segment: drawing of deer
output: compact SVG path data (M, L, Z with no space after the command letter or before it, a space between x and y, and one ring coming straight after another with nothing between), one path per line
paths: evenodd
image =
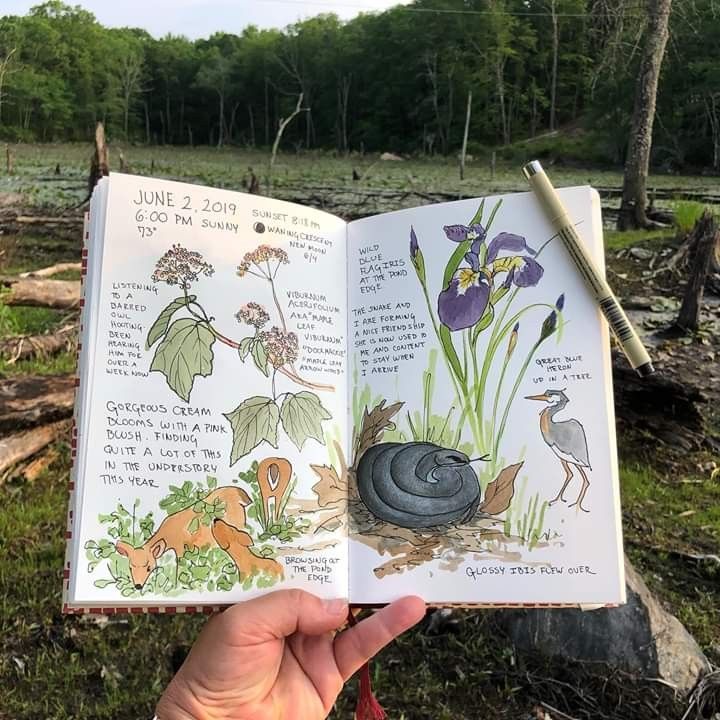
M219 546L214 533L214 526L198 523L196 531L192 532L188 529L192 521L197 515L190 506L166 517L152 536L140 547L136 548L123 541L117 541L116 551L129 559L131 579L136 589L141 590L157 566L158 561L167 551L173 551L179 560L187 549ZM234 487L221 487L211 492L204 500L211 505L217 498L225 504L225 524L240 528L245 527L246 523L245 507L251 504L251 499L243 489ZM230 554L229 549L235 549L226 543L227 547L222 548Z
M219 547L229 554L234 562L241 578L258 572L262 572L283 577L283 566L273 559L256 556L249 548L254 545L252 538L245 532L222 520L216 518L213 522L213 535Z

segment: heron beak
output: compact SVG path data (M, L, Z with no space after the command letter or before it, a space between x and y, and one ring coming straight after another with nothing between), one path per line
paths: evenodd
M539 401L543 401L547 402L551 399L545 394L540 394L542 395L526 396L525 395L525 399Z

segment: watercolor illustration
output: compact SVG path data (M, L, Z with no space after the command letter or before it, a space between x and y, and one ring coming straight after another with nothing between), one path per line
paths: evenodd
M569 508L575 506L586 512L590 511L582 504L590 484L585 468L591 471L586 434L583 426L577 419L556 420L555 416L567 407L569 399L564 391L547 389L542 395L526 396L525 399L544 402L549 405L540 412L540 428L543 439L560 461L566 474L564 482L558 494L548 505L552 505L558 501L567 502L563 495L573 477L572 465L580 474L582 479L582 486L576 501L570 504Z
M351 468L350 512L352 537L391 559L374 569L377 577L402 571L439 558L452 570L467 553L522 561L526 552L556 541L560 534L544 526L548 502L537 493L526 498L528 472L523 455L507 458L503 441L513 406L518 406L518 392L529 367L541 347L553 337L559 343L564 323L565 293L553 290L554 302L523 302L524 292L541 284L545 271L541 255L553 237L536 246L513 232L489 233L503 202L499 200L484 219L485 200L467 224L447 224L440 229L449 245L449 258L439 279L427 268L422 246L437 239L420 238L414 226L409 228L410 259L423 293L426 310L439 346L429 352L428 365L423 375L422 407L400 414L406 400L373 397L369 386L353 395L353 462ZM434 386L443 369L436 366L439 357L452 387L451 406L433 408ZM587 452L567 458L584 475Z
M217 486L216 478L208 477L205 484L186 481L181 486L170 486L170 493L159 502L159 509L167 514L157 526L153 510L143 515L138 498L129 510L120 503L112 513L99 516L99 522L107 528L106 537L85 542L89 573L101 569L109 575L94 580L96 587L116 586L123 597L137 597L147 593L175 597L187 591L227 591L239 584L244 589L270 587L283 578L283 566L278 560L282 547L290 545L310 531L311 521L289 510L289 503L297 482L290 461L281 457L268 457L239 473L234 485Z
M490 230L503 201L498 201L483 224L485 200L468 224L446 225L441 229L454 248L445 267L439 292L431 289L421 245L414 228L410 228L410 257L423 292L428 312L455 395L460 414L457 424L470 428L475 453L491 457L482 481L485 486L499 469L503 439L509 415L521 383L533 358L542 344L562 331L565 296L562 292L553 303L537 302L519 305L524 289L539 285L544 273L539 257L552 238L547 239L536 251L521 235L502 231L489 240ZM516 352L525 352L520 366L514 361ZM493 386L490 377L497 377ZM512 383L508 392L506 383Z
M318 396L317 391L334 391L334 386L310 382L299 374L296 365L300 350L300 338L287 324L284 311L278 297L278 276L282 267L289 264L288 254L283 249L262 245L245 255L237 270L238 278L252 277L269 287L273 301L273 315L261 304L251 301L240 307L235 316L238 323L251 329L252 333L236 341L219 331L215 318L210 316L196 295L189 292L201 276L211 277L215 270L200 254L175 244L158 260L152 278L153 282L179 287L183 293L164 308L150 328L146 342L146 350L156 347L149 371L163 374L169 387L185 402L189 402L196 377L208 377L213 373L214 345L219 343L233 350L242 363L252 362L267 385L268 393L247 397L224 415L232 430L233 440L230 461L231 466L263 443L278 448L278 435L280 428L300 451L310 438L324 445L323 423L332 418ZM298 392L278 392L277 383L281 377L304 389Z
M356 472L358 492L366 507L379 519L407 528L420 528L470 520L474 515L480 502L481 488L469 458L458 450L443 448L433 443L419 442L400 443L387 442L374 445L361 455Z

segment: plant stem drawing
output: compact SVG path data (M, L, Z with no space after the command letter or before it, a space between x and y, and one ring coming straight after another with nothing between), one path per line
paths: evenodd
M589 512L582 503L590 483L585 469L591 470L586 435L583 425L577 419L556 420L555 416L567 407L569 400L564 391L548 389L541 395L529 396L525 399L549 403L549 407L543 409L540 415L540 428L543 439L560 461L566 474L564 482L557 496L548 504L551 505L558 501L567 502L563 495L573 476L571 466L578 470L583 480L580 493L575 502L570 504L570 507L576 506L581 510Z
M536 302L525 306L507 317L518 293L539 283L545 271L537 258L550 240L546 241L537 251L528 245L524 237L503 231L487 242L489 230L503 202L498 200L483 225L484 199L468 225L447 225L442 228L446 238L457 246L451 255L444 270L441 288L433 300L422 250L414 228L410 228L410 257L420 283L432 326L438 339L460 411L459 426L466 424L470 427L476 452L491 455L487 479L499 469L499 450L509 414L522 380L538 348L562 327L563 294L552 304ZM521 318L540 309L549 310L518 371L511 362L521 341ZM514 372L516 376L509 392L504 390L507 374ZM494 389L488 383L494 368L497 379ZM487 342L482 358L480 339L486 336Z
M219 331L196 295L188 293L192 284L202 276L211 277L215 269L198 254L175 243L157 262L152 281L180 287L183 294L165 307L151 327L145 344L148 351L157 343L150 370L164 374L168 385L179 397L188 403L196 376L207 377L213 373L214 345L216 341L237 351L239 358L244 364L250 357L256 368L268 379L270 394L251 396L224 415L232 428L233 440L230 461L231 466L265 441L277 449L280 426L300 451L309 438L324 444L322 423L332 418L314 391L334 391L334 386L312 382L300 376L295 366L300 347L297 334L289 330L277 292L277 276L281 267L290 263L288 255L283 249L262 245L246 254L237 269L238 277L253 276L268 284L279 324L266 329L272 315L260 304L253 301L242 306L235 315L238 322L254 329L252 334L236 342ZM278 374L306 389L296 393L276 391ZM179 311L184 311L185 316L173 320Z

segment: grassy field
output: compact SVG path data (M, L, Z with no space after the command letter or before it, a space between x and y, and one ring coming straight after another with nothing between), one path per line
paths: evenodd
M0 513L0 688L0 719L152 717L154 704L204 621L196 617L63 617L59 610L69 458L68 447L62 442L52 449L52 463L34 483L9 474L0 487L3 509ZM414 720L542 717L533 709L544 701L573 718L676 718L682 714L667 688L628 677L596 678L583 670L516 654L490 612L458 612L456 622L442 635L432 635L426 622L385 651L374 668L376 689L391 718ZM720 480L711 476L713 458L703 455L685 457L681 472L666 463L662 452L649 459L631 438L620 437L624 529L628 554L666 606L680 617L714 663L720 663L720 573L716 565L686 562L679 553L714 553L720 541ZM488 168L472 164L461 188L454 164L439 162L375 163L369 158L298 157L282 156L275 171L277 183L310 184L350 183L353 166L366 173L367 186L401 188L416 183L419 189L476 192L524 187L514 170L503 169L492 182ZM1 190L27 193L32 203L60 206L82 200L88 148L66 145L45 147L16 146L16 176L3 179ZM150 173L151 161L155 162L154 173L237 188L248 164L260 169L265 159L259 153L131 147L123 149L134 170ZM0 249L7 249L1 273L13 273L77 258L77 243L27 235L0 238ZM51 310L10 308L0 304L0 337L47 330L64 321L63 313ZM70 372L73 356L63 353L49 362L0 363L0 375ZM609 234L609 251L640 243L657 244L668 237L664 234ZM558 182L620 183L619 173L557 172ZM334 718L351 718L355 689L351 686L339 701ZM667 186L710 187L705 178L670 178ZM56 162L61 165L61 181L52 179Z
M499 162L494 175L487 160L473 160L468 163L464 180L460 181L457 160L453 158L415 158L400 162L380 161L377 155L352 154L346 157L327 152L295 154L283 153L278 156L272 175L273 186L279 191L289 187L306 189L330 187L337 190L415 190L421 193L443 192L460 194L469 197L498 192L525 191L528 187L520 172L521 163L534 158L529 149L527 155L510 164ZM256 150L149 146L110 144L110 170L119 170L119 154L123 154L132 172L233 189L242 189L242 181L251 166L264 184L267 173L268 152ZM17 145L12 148L15 158L15 175L3 178L0 191L23 193L35 205L65 207L82 201L86 194L86 184L91 148L89 144L56 144L52 145ZM589 170L557 165L552 168L552 177L557 186L586 184L618 188L622 186L622 170ZM653 175L648 184L649 189L717 193L717 178L695 176ZM362 179L354 182L352 178L354 168ZM657 206L669 206L668 202L659 202ZM55 175L56 164L60 169L60 175Z

